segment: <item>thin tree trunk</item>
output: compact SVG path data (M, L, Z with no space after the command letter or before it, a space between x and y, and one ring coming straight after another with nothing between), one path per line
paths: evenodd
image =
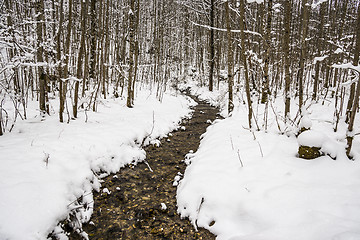
M322 3L320 7L320 21L318 26L319 32L317 38L318 36L318 44L317 48L319 57L321 55L321 51L325 43L323 34L324 18L326 7L325 3ZM317 61L315 65L315 75L314 80L313 91L312 100L316 101L317 99L317 94L319 86L320 66L320 61Z
M269 90L269 64L270 60L271 40L271 31L272 11L272 0L268 0L268 5L267 9L268 13L267 18L267 23L265 31L264 39L265 47L266 47L265 54L264 75L262 87L262 94L261 103L265 104L268 100Z
M59 95L60 101L59 118L60 122L63 122L63 117L64 105L65 99L64 101L63 88L63 79L62 81L63 75L63 71L61 61L61 38L62 34L63 14L63 0L60 0L59 13L60 17L58 30L57 37L57 59L59 63L58 69L59 85Z
M129 40L130 44L129 55L129 66L128 83L128 87L127 106L129 108L133 107L133 103L132 98L133 100L132 93L133 95L132 82L134 79L133 80L134 61L135 41L135 12L134 14L135 7L135 3L134 5L135 0L131 0L129 16L130 25L129 28Z
M135 42L134 61L135 61L134 66L134 79L132 85L132 102L134 102L135 89L135 85L137 78L138 67L139 55L140 48L139 44L139 40L140 39L136 38ZM140 0L138 0L137 5L136 19L135 26L135 30L136 36L138 36L138 29L140 18Z
M289 50L290 46L290 37L291 31L290 33L291 21L291 0L285 0L284 8L285 14L284 22L285 28L283 47L284 54L285 80L285 110L284 115L285 113L285 119L287 119L290 113L290 86L291 82L290 77L290 54Z
M68 68L70 58L69 53L70 55L70 42L71 38L72 20L72 14L73 0L68 0L68 10L69 8L68 16L68 20L67 33L65 43L65 55L64 72L63 70L65 80L63 84L62 95L62 101L60 101L60 110L61 108L60 114L62 115L65 108L65 104L67 91L67 83L69 75ZM68 123L69 121L71 119L68 119Z
M85 44L86 25L87 13L87 0L83 1L81 1L81 34L80 47L78 55L77 72L77 77L79 81L83 76L82 69L83 59ZM77 118L78 101L79 95L79 86L80 82L78 81L77 80L75 84L74 97L73 114L74 118ZM85 81L85 79L82 80Z
M351 111L350 116L348 128L347 139L347 144L346 153L349 158L351 158L351 150L354 136L352 132L353 132L353 130L355 119L356 113L359 105L360 85L360 80L358 80L357 83L356 91L355 93ZM358 6L356 32L356 45L354 51L354 57L353 64L354 66L358 66L359 62L360 46L360 3Z
M297 77L298 83L299 103L299 108L300 112L302 111L303 99L303 95L304 87L303 89L304 68L306 57L306 40L308 27L309 11L309 7L307 4L307 0L303 0L302 6L303 10L303 19L302 23L301 40L301 52L299 65L299 69Z
M240 7L240 16L241 46L241 55L242 61L244 65L245 85L247 101L248 103L248 116L249 128L252 128L252 115L253 113L251 96L250 89L250 85L249 74L248 70L247 59L245 51L245 32L244 34L245 28L245 1L241 0Z
M37 21L36 25L37 37L37 62L42 63L43 63L43 27L44 21L43 23L44 9L43 10L44 5L43 0L37 0L36 10L37 14ZM38 66L39 80L39 91L40 95L39 100L39 107L42 114L46 114L46 75L43 66Z
M215 54L214 35L214 28L213 30L214 25L215 15L214 17L215 7L214 0L211 0L210 5L210 28L211 26L210 33L210 39L209 43L210 53L210 61L209 80L209 91L213 91L213 78L214 74Z
M230 114L233 110L234 106L233 101L233 60L232 51L233 53L232 46L232 40L231 31L230 20L229 5L229 1L226 1L225 6L226 16L227 36L227 49L228 47L227 56L228 78L228 92L229 96L228 103L228 113Z
M97 39L97 19L96 4L97 0L91 0L90 9L91 22L90 43L90 61L89 76L91 81L95 83L96 75L96 59Z

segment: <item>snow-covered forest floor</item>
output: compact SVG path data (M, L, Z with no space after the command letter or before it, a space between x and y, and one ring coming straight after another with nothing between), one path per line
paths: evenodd
M248 130L247 107L242 104L245 94L238 93L234 100L236 107L231 116L223 120L216 120L202 137L198 151L187 156L186 160L189 165L185 171L184 178L178 186L177 195L178 210L182 217L188 217L195 226L207 228L220 239L273 240L313 240L326 239L341 240L360 239L360 137L356 134L352 152L354 156L353 162L348 159L345 152L346 142L346 126L344 119L340 119L338 131L334 133L334 103L330 97L326 101L312 102L308 101L306 105L307 110L302 125L312 126L310 132L302 141L310 144L315 141L324 155L313 160L306 160L296 157L299 145L296 135L298 131L296 124L282 121L284 103L282 97L277 98L268 111L267 130L265 131L264 113L265 105L255 105L255 114L260 131ZM192 93L222 108L222 114L227 116L226 101L226 86L221 84L219 89L210 94L206 88L197 87L193 82L182 87L192 86ZM299 117L295 119L296 113L296 101L292 99L291 119L299 122ZM360 132L360 118L356 122L355 134Z
M145 153L140 146L146 137L144 144L157 143L156 138L163 137L169 132L177 128L181 119L191 114L190 106L196 103L193 100L169 91L165 93L161 103L156 99L155 94L147 90L142 90L137 93L134 108L126 108L126 99L112 98L105 100L101 100L97 112L81 112L77 120L72 121L68 124L58 122L57 108L58 100L50 101L54 112L52 116L40 117L36 102L29 103L27 120L22 121L18 120L13 130L0 138L0 154L1 158L0 179L0 190L1 194L0 209L0 239L23 240L46 239L48 234L54 229L58 222L66 218L69 212L73 209L83 205L88 206L77 215L81 221L88 221L92 212L93 200L92 189L98 190L100 186L99 179L108 173L117 171L126 164L139 162L145 158ZM11 101L7 101L8 109L12 108ZM9 112L9 116L14 115Z
M190 88L192 93L220 108L225 119L214 121L202 137L199 150L184 157L188 166L177 190L178 211L182 218L188 217L195 227L204 227L216 235L218 239L250 239L280 240L284 239L312 240L325 239L344 240L360 238L360 176L360 135L355 135L352 153L355 157L351 162L346 156L346 125L342 118L338 125L338 131L334 132L334 103L330 100L306 103L306 116L300 125L311 126L310 134L301 141L312 144L314 139L324 155L314 160L306 160L296 157L299 145L296 135L298 131L295 99L292 105L290 121L285 123L283 119L283 100L280 96L269 106L266 128L264 119L265 105L256 105L254 114L259 131L248 128L246 105L242 105L244 93L238 92L235 97L235 108L231 116L227 116L225 83L212 93L189 80L182 88ZM0 154L1 158L0 181L1 200L0 205L0 239L45 239L54 228L60 233L61 229L55 226L73 210L81 205L87 207L77 213L77 218L84 222L89 220L92 213L93 201L92 189L99 190L101 184L99 180L107 174L116 172L126 164L145 160L145 153L140 144L157 143L157 138L166 136L169 132L179 127L179 121L191 114L190 106L195 105L194 101L173 91L168 91L160 102L147 90L140 90L137 94L134 108L127 108L124 98L101 100L97 112L81 112L77 120L71 120L70 124L59 123L56 114L42 118L36 108L36 102L29 103L27 120L17 122L13 130L0 138ZM360 124L357 118L354 131L358 134ZM57 100L50 103L56 113Z
M113 231L121 232L123 238L160 239L151 230L157 227L161 235L167 220L162 221L148 214L146 223L129 223L127 219L137 220L144 211L139 211L139 203L131 202L131 210L126 210L122 218L114 214L120 220L113 230L108 224L95 226L98 209L94 199L109 192L126 195L122 202L144 195L145 181L131 179L131 184L143 186L139 190L126 186L133 195L105 187L107 179L112 180L112 173L121 176L119 169L126 166L153 183L155 178L142 175L141 167L151 172L150 153L145 146L161 151L162 161L157 157L156 166L174 165L175 169L157 174L162 189L171 187L171 197L152 199L155 204L172 202L167 209L178 224L173 224L181 239L191 239L188 229L199 239L208 239L212 232L219 240L360 240L360 79L360 0L224 0L218 1L168 0L164 1L148 0L89 1L56 0L3 0L0 11L0 240L18 240L69 239L75 228L85 240L92 235L83 232L82 223L94 219L86 225L94 226L102 239L115 239ZM177 129L184 135L176 143L186 142L195 151L174 151L170 132ZM170 88L186 90L199 97L195 101ZM146 190L156 194L162 191L158 186L149 185ZM205 101L219 108L224 119L215 119L217 108L210 107ZM171 230L161 238L179 239ZM200 235L191 228L191 224L207 234ZM147 226L146 237L136 226ZM172 163L164 155L177 154ZM129 237L123 228L138 233ZM180 228L185 221L188 230ZM155 210L144 200L142 204ZM110 235L102 235L102 228ZM211 109L211 118L205 111Z

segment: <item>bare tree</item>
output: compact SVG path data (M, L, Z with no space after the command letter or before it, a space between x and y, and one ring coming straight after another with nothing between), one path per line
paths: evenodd
M228 103L228 113L230 114L233 110L234 106L233 101L233 57L232 40L231 27L230 22L230 18L229 1L227 1L223 4L225 4L226 18L227 40L227 57L228 85L228 92L229 96Z
M74 94L74 98L73 113L74 118L77 118L78 103L79 95L79 86L81 78L83 78L83 67L82 69L85 46L86 23L87 17L87 9L88 1L86 0L85 1L81 1L81 31L80 48L78 53L77 74L77 80L75 84ZM85 78L81 80L85 82Z
M288 114L290 113L290 94L291 96L290 89L291 80L290 77L290 45L291 15L292 8L291 7L291 0L285 0L284 3L284 9L285 13L284 20L284 29L285 27L283 45L284 57L285 79L285 93L284 91L285 99L285 119L288 118Z
M44 4L43 0L37 0L36 3L37 21L36 25L37 33L37 59L38 63L39 81L39 91L40 95L39 100L39 105L40 111L44 114L48 111L46 107L46 76L44 68L43 55L43 35L44 13Z
M215 56L215 50L214 35L215 29L214 31L215 23L215 5L214 0L210 0L210 35L209 40L210 60L209 79L209 91L213 91L213 80L214 74Z
M262 96L261 103L265 103L268 101L269 89L269 68L270 60L271 40L271 31L272 11L272 0L268 0L267 11L267 17L265 33L264 38L265 49L264 64L264 74L262 90Z
M246 94L247 98L248 106L248 116L249 128L253 127L252 126L252 113L253 115L252 102L250 88L250 84L248 68L245 47L245 1L241 0L240 5L240 21L241 41L241 56L244 67L245 83Z
M309 12L309 7L308 2L307 0L303 0L302 3L302 9L303 13L301 35L301 52L299 62L299 68L297 76L298 85L299 103L299 107L300 113L303 103L303 93L304 89L303 84L304 80L303 79L304 71L304 67L306 59L306 40L308 28Z
M356 113L359 105L360 85L359 75L358 78L356 90L356 91L354 95L351 113L350 114L347 137L347 144L346 153L349 158L351 158L351 151L354 135L353 136L353 131ZM360 46L360 3L358 6L357 14L356 37L356 44L354 50L354 55L353 64L354 66L358 66L359 62Z
M134 66L135 46L135 18L135 12L134 14L135 8L135 0L130 0L130 9L128 15L129 13L129 41L130 45L129 50L129 67L128 82L128 86L127 107L130 107L129 108L133 107L133 97L134 91L131 86L133 86L132 81L136 81L133 79L134 73Z

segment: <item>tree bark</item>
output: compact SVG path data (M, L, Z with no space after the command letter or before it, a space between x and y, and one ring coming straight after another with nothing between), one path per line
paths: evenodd
M298 75L297 76L298 83L299 103L299 109L301 114L303 102L303 89L304 91L303 84L304 66L306 59L306 40L308 28L309 11L309 7L307 4L307 0L303 0L302 6L303 12L302 26L301 35L301 49Z
M349 122L347 136L347 144L346 153L349 158L351 158L351 150L354 136L352 132L353 130L355 119L356 113L359 105L360 85L360 81L358 78L356 89L352 106L352 110L351 110ZM358 6L358 10L356 33L356 44L354 50L354 55L353 64L354 66L358 66L359 62L360 44L360 3Z
M241 0L240 5L240 20L241 50L241 55L242 61L244 65L245 85L246 94L248 105L248 116L249 128L252 128L252 115L253 113L251 96L250 87L249 73L248 71L247 58L245 48L245 1Z
M213 26L214 28L215 12L215 7L214 0L211 0L210 3L210 28L211 26L210 33L209 45L210 53L210 60L209 79L209 91L213 91L213 80L214 72L215 56L215 52L214 35L214 31Z
M128 85L128 90L127 103L127 107L132 108L133 106L132 96L133 92L132 85L133 78L134 62L135 40L135 12L134 14L135 8L135 0L131 0L130 2L129 23L130 24L129 29L129 40L130 44L129 51L129 64Z
M269 64L270 60L271 40L271 31L272 11L272 0L268 0L268 5L267 9L268 13L267 18L267 23L265 31L264 39L265 47L264 66L264 75L262 87L262 94L261 103L263 104L267 102L268 100L268 95L270 94L269 89Z
M90 34L90 59L89 64L90 62L89 74L90 80L95 83L96 75L96 60L97 40L97 17L96 4L97 0L91 0L90 8L91 24L90 29L91 27Z
M233 110L234 106L233 101L233 57L232 50L233 52L232 45L232 38L230 22L229 3L229 1L226 1L225 4L226 17L227 37L227 57L228 85L228 92L229 96L228 103L228 113L230 114Z
M44 5L43 0L37 0L36 9L37 15L36 19L37 21L36 25L37 37L37 62L42 64L43 62L43 28L44 20L43 22L44 16ZM42 114L46 114L46 75L43 66L38 66L39 78L39 107Z
M60 108L59 111L59 121L62 122L64 121L63 117L64 105L65 99L64 101L63 88L63 82L62 77L63 79L63 73L61 57L61 38L62 34L63 14L63 0L60 0L59 13L60 17L59 22L57 37L57 53L58 67L59 87Z
M285 80L285 110L284 114L285 116L285 120L289 117L290 111L290 86L291 82L290 77L290 54L289 50L290 46L290 37L291 31L290 33L291 21L291 0L285 0L284 8L285 14L284 23L285 27L283 47L284 54Z
M86 24L87 14L87 0L83 1L81 1L81 31L80 48L78 53L77 74L77 79L80 80L83 76L82 69L84 52L85 44ZM78 101L79 97L79 86L80 82L76 80L74 92L74 97L73 114L74 118L77 118ZM85 82L85 79L81 80Z
M324 39L323 33L324 33L323 27L324 25L324 18L326 7L325 3L322 3L320 7L320 21L318 27L319 32L318 33L318 44L317 48L319 57L321 54L321 50L323 49ZM320 67L320 61L317 61L315 65L315 75L314 80L313 91L312 100L316 101L317 99L317 94L319 85Z

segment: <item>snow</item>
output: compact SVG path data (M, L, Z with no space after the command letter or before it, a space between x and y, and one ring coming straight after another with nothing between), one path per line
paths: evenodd
M345 52L340 48L337 48L334 53L337 54Z
M216 120L202 136L199 148L196 152L187 154L184 161L188 164L184 176L177 186L177 198L178 212L182 218L188 218L196 228L203 227L215 234L219 240L265 240L311 240L326 239L339 240L360 239L360 174L360 136L355 134L353 146L354 161L350 161L345 155L346 139L346 126L344 119L340 119L337 132L333 132L333 102L323 104L313 102L305 106L308 112L304 114L302 125L313 129L303 132L297 140L296 135L298 128L278 119L279 128L273 113L269 111L267 131L255 131L247 129L246 105L242 105L242 92L236 94L234 99L235 107L233 114L222 120ZM200 98L206 99L225 110L222 88L212 93L208 93L201 87L193 85L191 92L198 93ZM297 158L299 143L318 146L325 155L311 161ZM280 98L273 102L274 112L283 117L283 100ZM259 125L263 126L263 105L254 107ZM292 99L290 119L295 118L297 99ZM360 132L360 121L357 117L354 132ZM223 99L217 102L213 99Z
M104 188L102 191L102 192L107 194L110 195L112 193L107 189L109 188Z
M311 4L311 6L313 9L318 7L319 5L323 3L328 2L328 0L315 0L315 3Z
M279 3L275 3L277 4L274 4L272 8L274 9L272 10L278 10L278 7L279 9L282 5Z
M320 62L327 58L329 56L327 55L323 55L325 56L315 57L313 63L314 64L315 64L319 61Z
M166 210L167 208L166 204L165 203L161 203L161 210Z
M195 152L191 149L183 160L187 167L185 173L174 176L173 186L177 188L177 199L178 211L182 218L188 218L196 228L203 227L214 233L218 239L247 240L316 240L320 239L347 240L360 238L360 162L360 119L356 118L353 132L354 140L352 152L355 161L349 161L345 153L347 129L344 119L340 119L337 132L333 131L334 123L333 114L335 105L332 99L324 103L304 103L302 119L297 114L297 99L292 99L290 119L294 121L282 122L284 98L278 97L272 101L265 129L264 117L265 105L254 106L254 115L261 130L248 129L247 108L244 91L234 93L234 110L231 116L227 115L227 85L224 81L211 92L190 79L186 79L181 87L185 89L190 87L190 92L220 109L220 114L226 118L206 122L211 124L201 138L200 148ZM57 224L75 209L79 224L89 221L93 207L93 190L100 191L105 194L111 194L107 188L101 189L101 178L116 172L126 164L136 164L146 158L141 145L145 137L144 144L160 145L159 137L171 137L170 131L175 129L186 130L184 126L179 126L179 120L192 114L189 107L195 104L191 99L170 92L166 93L161 104L149 91L143 90L137 94L134 108L126 108L125 98L100 100L97 112L80 112L78 120L65 124L58 123L57 100L51 100L53 116L42 118L36 110L37 103L29 102L28 120L18 121L11 134L7 132L0 139L0 152L2 166L0 170L0 239L29 240L46 239L49 232L54 231L59 239L68 239L63 230ZM311 161L306 161L297 157L298 145L317 146L324 155ZM350 64L340 64L332 67L358 69ZM297 137L298 130L303 127L312 129L302 133ZM160 203L160 208L166 211L166 203ZM5 101L5 109L12 101ZM242 84L235 81L235 87ZM199 77L194 73L193 78Z
M307 116L303 116L300 122L299 128L302 129L300 128L310 129L312 127L312 123L310 118Z
M360 65L358 66L354 66L353 64L349 63L344 63L342 64L333 64L332 67L336 68L345 69L349 69L354 70L360 73Z
M247 3L252 3L257 2L255 3L260 4L264 3L264 0L247 0Z
M195 104L194 100L169 92L165 93L162 102L158 101L155 96L145 89L137 94L134 108L126 108L126 99L114 99L100 100L97 112L86 112L80 111L78 119L67 124L58 122L57 108L58 100L51 100L51 105L54 110L53 115L42 118L37 110L39 104L35 102L29 102L28 113L28 120L22 121L18 120L12 132L7 132L0 139L0 154L1 158L0 179L0 190L1 194L0 209L0 239L23 240L46 239L48 234L55 229L59 234L59 239L67 239L59 228L55 228L58 222L66 218L69 212L84 205L89 206L78 211L77 216L82 222L88 221L92 212L93 196L92 189L99 191L101 187L100 178L111 173L115 173L126 164L130 163L134 164L145 159L145 152L141 147L142 140L146 137L145 145L160 137L166 137L169 132L178 128L181 118L188 117L191 113L190 106ZM10 100L5 102L4 108L12 109ZM75 201L83 195L82 202ZM110 193L105 188L103 192ZM97 177L100 172L104 173Z
M325 136L323 133L313 130L307 130L309 131L305 131L299 135L298 140L299 145L304 146L315 147L319 147L320 149L325 140Z

